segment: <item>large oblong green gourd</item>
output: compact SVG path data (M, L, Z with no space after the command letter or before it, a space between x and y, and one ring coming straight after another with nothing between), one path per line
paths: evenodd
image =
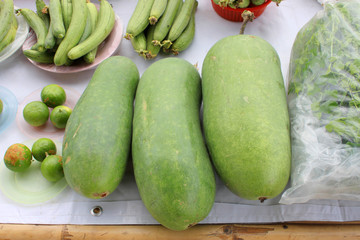
M279 58L274 48L267 42L259 37L248 35L237 35L224 38L217 42L208 52L203 63L202 71L203 85L203 109L204 133L211 158L219 175L225 184L233 192L244 199L263 201L268 198L272 198L280 194L287 184L290 173L291 153L289 125L289 118L284 85Z
M133 114L133 105L134 97L139 78L139 73L135 64L128 58L119 56L115 56L107 59L100 64L95 71L87 87L76 104L66 126L62 152L63 160L63 166L65 177L69 185L77 192L86 197L95 199L105 197L115 190L120 182L123 176L130 152L132 120Z
M176 58L167 58L158 61L153 64L145 71L140 80L136 95L133 128L132 155L136 182L142 199L147 209L158 222L167 228L178 231L187 229L207 217L214 203L215 191L215 185L214 174L202 135L199 115L201 100L201 89L200 76L195 67L185 60Z

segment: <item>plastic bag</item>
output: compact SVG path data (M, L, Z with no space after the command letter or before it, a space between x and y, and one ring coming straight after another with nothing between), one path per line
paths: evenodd
M339 0L316 0L322 5L324 5L326 3L333 3Z
M284 204L301 203L314 199L360 200L360 13L360 0L325 2L323 10L319 11L299 32L293 45L289 69L289 81L288 100L291 125L292 147L292 166L290 187L283 193L280 202Z

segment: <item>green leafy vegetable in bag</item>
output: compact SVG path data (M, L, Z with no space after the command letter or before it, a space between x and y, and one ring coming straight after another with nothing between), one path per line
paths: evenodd
M341 136L342 142L352 146L360 146L360 29L360 1L344 1L331 4L326 4L322 16L314 18L298 33L292 52L292 60L290 64L290 76L289 95L293 94L306 96L311 102L311 109L314 115L319 119L318 124L324 125L328 132L333 132Z
M324 9L318 12L299 32L293 45L289 69L288 103L291 126L292 159L291 176L291 184L282 195L280 203L284 204L303 203L313 199L360 200L360 85L360 14L360 0L327 0L324 4Z

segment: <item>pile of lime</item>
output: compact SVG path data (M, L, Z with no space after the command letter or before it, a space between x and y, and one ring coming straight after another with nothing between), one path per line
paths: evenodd
M16 143L11 145L7 150L4 156L4 162L6 167L10 170L16 172L22 172L29 168L33 160L33 158L41 163L41 172L45 179L51 182L55 182L58 181L64 177L63 169L62 164L62 156L56 154L57 151L55 143L51 139L47 138L38 138L33 144L31 150L25 145L20 143Z
M70 107L63 105L66 100L66 93L64 89L60 86L56 84L50 84L43 88L40 95L42 101L33 101L29 103L24 107L23 112L23 116L26 122L32 126L37 127L45 125L49 118L51 122L56 128L63 129L66 127L66 124L73 110ZM49 112L52 108L51 113Z

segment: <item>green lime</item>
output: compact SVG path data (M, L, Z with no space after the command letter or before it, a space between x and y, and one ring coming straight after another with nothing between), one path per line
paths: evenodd
M49 109L43 102L39 101L34 101L29 103L24 107L23 112L23 116L26 122L33 126L40 126L44 125L47 121L49 117Z
M61 129L66 127L66 124L72 112L72 109L66 106L62 105L56 107L51 111L50 118L51 121L56 128L60 128Z
M3 103L1 99L0 100L0 115L2 113L3 109Z
M49 107L53 108L60 105L64 104L66 100L66 94L64 89L60 86L56 84L51 84L44 87L41 92L41 100Z
M17 172L21 172L25 170L30 166L32 158L32 154L30 150L26 145L18 143L11 145L7 150L4 156L4 162L7 168L13 171Z
M64 174L62 164L62 157L58 155L48 155L41 164L41 172L42 174L45 178L46 179L51 182L55 182L63 178L64 176Z
M33 143L31 151L35 159L41 162L49 155L55 155L57 151L55 143L50 139L48 138L40 138Z

